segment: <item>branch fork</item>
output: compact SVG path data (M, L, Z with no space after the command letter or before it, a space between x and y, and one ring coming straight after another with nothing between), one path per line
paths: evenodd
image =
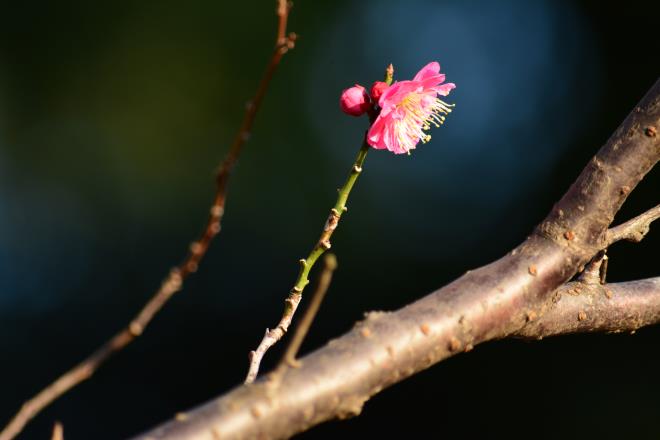
M587 166L575 182L533 234L513 251L489 265L470 271L448 285L394 312L370 314L349 332L301 359L301 368L285 369L274 388L266 378L249 386L241 386L191 411L185 422L170 421L135 439L173 440L177 439L248 438L275 439L288 438L327 420L358 415L365 401L383 389L460 352L468 351L481 342L512 336L533 339L575 332L610 331L633 331L642 326L660 322L660 278L604 285L596 275L605 263L591 260L603 249L627 234L619 233L623 225L607 230L628 195L660 159L659 137L645 134L645 127L660 125L660 84L659 80ZM586 272L577 283L566 283L586 264ZM585 286L600 294L584 294Z

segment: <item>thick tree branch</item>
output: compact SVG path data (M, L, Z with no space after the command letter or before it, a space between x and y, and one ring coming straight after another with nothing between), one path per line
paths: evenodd
M216 190L206 225L200 237L190 245L189 252L181 264L172 270L162 283L160 287L128 325L82 362L64 374L25 403L4 429L0 433L0 440L9 440L18 435L29 421L48 405L75 386L92 376L97 369L111 356L121 350L142 333L153 318L173 295L180 290L186 277L196 271L212 240L220 231L227 193L227 187L232 170L238 159L244 144L249 138L255 117L277 67L283 55L294 46L296 34L285 35L290 5L286 0L278 0L278 30L275 48L254 96L247 106L242 123L224 160L218 169L216 177Z
M598 252L607 245L606 231L627 196L660 158L660 143L654 133L660 121L660 81L658 81L592 160L548 216L528 239L506 256L488 265L468 273L448 285L393 313L372 312L351 331L300 360L301 368L287 370L276 380L266 378L248 386L240 386L221 397L191 411L179 421L173 421L137 438L144 439L193 439L198 440L256 438L267 439L286 438L332 418L344 418L359 414L365 401L381 390L456 353L469 350L478 343L515 334L552 302L554 291L566 282Z
M555 303L537 319L532 319L512 336L526 339L541 339L545 337L565 334L589 332L633 332L642 327L660 323L660 277L643 280L605 285L576 282L568 283L558 289L554 295Z

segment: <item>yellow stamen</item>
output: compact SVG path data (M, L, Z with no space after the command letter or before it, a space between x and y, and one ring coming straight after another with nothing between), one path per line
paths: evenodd
M428 142L432 137L424 131L430 130L431 124L437 128L444 123L446 114L450 113L453 105L448 104L436 97L431 104L422 105L422 99L428 99L428 95L413 92L405 96L399 104L397 108L403 111L404 115L402 119L398 120L394 123L394 128L397 139L402 147L407 151L414 149L416 144L420 140L424 143Z

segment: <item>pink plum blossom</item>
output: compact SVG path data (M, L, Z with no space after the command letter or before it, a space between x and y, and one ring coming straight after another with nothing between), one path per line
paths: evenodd
M361 116L370 109L372 105L368 94L363 86L356 84L356 85L343 91L340 98L340 107L344 113L354 116Z
M452 106L439 99L438 95L447 96L451 90L455 88L455 84L451 83L443 84L446 75L440 73L440 65L436 62L431 62L422 68L415 76L413 80L396 82L382 93L378 101L381 111L369 130L367 136L367 141L374 149L386 149L396 154L408 153L415 148L419 141L426 142L432 137L424 131L430 130L431 125L438 126L443 123Z

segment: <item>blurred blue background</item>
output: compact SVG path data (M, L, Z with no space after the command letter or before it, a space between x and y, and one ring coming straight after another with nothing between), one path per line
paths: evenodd
M246 370L247 352L258 343L265 327L274 325L297 271L297 260L309 252L360 144L367 120L346 117L338 109L339 92L357 82L369 87L392 61L398 79L407 79L430 60L438 60L455 89L447 100L457 107L430 141L405 158L377 150L370 154L333 244L340 266L327 299L303 349L310 350L346 330L365 310L397 308L451 281L465 271L498 258L528 235L659 75L656 11L652 2L605 3L593 1L375 1L296 2L288 26L300 36L297 46L281 63L232 180L223 229L200 268L137 341L85 382L36 418L21 438L46 439L55 419L63 421L67 440L124 438L241 383ZM253 93L272 48L276 25L274 1L140 1L90 2L6 2L0 8L0 406L0 421L5 422L23 401L87 355L133 317L171 267L179 262L204 221L213 192L213 174L240 123L245 103ZM358 419L321 426L301 438L372 437L427 437L441 431L448 437L655 438L660 430L659 328L648 328L634 335L565 337L532 344L507 341L488 344L440 364L371 400ZM640 245L618 244L610 252L610 281L657 276L660 233L653 231ZM631 196L618 218L622 221L658 203L660 175L656 169ZM275 349L266 359L266 369L279 357Z

